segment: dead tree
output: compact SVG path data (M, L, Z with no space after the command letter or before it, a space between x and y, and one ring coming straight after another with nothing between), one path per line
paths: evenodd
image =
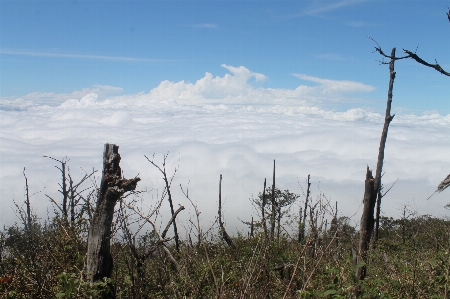
M89 230L87 258L87 276L89 281L94 282L102 280L105 277L111 277L113 266L113 261L110 251L111 229L116 202L120 199L122 195L126 192L135 190L137 184L141 178L126 179L122 178L121 168L119 166L121 158L118 152L118 146L114 144L105 144L103 156L103 169L100 187L95 210Z
M58 162L61 164L61 167L55 166L61 173L62 178L60 186L61 190L57 190L62 194L63 197L61 206L57 204L55 200L49 196L45 195L60 209L64 221L68 222L68 202L69 192L67 188L66 166L67 162L68 162L67 157L66 157L61 160L56 159L52 157L46 156L44 154L44 157L49 158Z
M384 159L384 153L387 137L389 125L395 115L390 115L393 92L393 85L395 77L394 65L396 48L393 48L391 54L391 58L389 70L390 70L390 78L388 92L388 97L384 124L381 136L375 178L372 177L372 172L367 165L364 198L364 208L360 225L360 239L357 258L356 278L360 280L364 279L366 275L366 266L360 263L366 259L367 252L374 227L374 213L375 205L378 196L378 204L381 205L381 182L382 170Z
M275 232L275 218L277 210L277 204L275 198L275 161L274 159L273 172L273 182L272 186L271 203L272 207L271 220L271 233L270 237L272 242L274 240Z
M307 190L306 195L305 204L303 212L303 218L301 218L300 216L300 222L301 222L301 219L303 219L303 223L301 223L300 224L300 227L298 241L300 242L304 239L305 235L305 230L307 214L307 210L310 193L310 185L311 187L310 178L310 174L308 174L307 185Z
M382 170L384 159L384 154L389 126L395 115L390 115L391 109L392 100L393 92L393 86L395 78L396 73L394 70L395 54L396 48L393 48L391 54L391 60L389 66L390 74L390 78L388 92L388 97L386 109L385 118L383 129L380 142L377 164L374 186L374 191L377 198L377 211L378 217L379 215L378 209L380 209L382 196L381 191L381 184ZM378 223L377 227L380 225Z
M26 221L24 218L23 221L25 225L25 228L28 233L30 233L32 228L32 221L31 208L28 183L27 177L25 173L25 168L24 166L23 174L25 179L26 197L25 201L26 207Z
M446 76L450 76L450 72L444 70L437 62L435 59L435 64L430 63L426 61L420 57L415 53L406 49L403 49L403 52L407 54L407 55L400 57L395 57L395 50L391 56L384 53L379 45L375 40L371 38L378 46L374 48L378 52L384 57L391 59L392 66L393 64L393 60L397 60L410 58L423 65L434 69L440 73ZM450 186L450 173L438 186L437 190L431 195L428 199L437 192L441 192ZM448 19L450 22L450 9L446 13ZM381 63L386 64L383 60Z
M367 255L367 251L369 247L371 236L374 225L374 211L376 199L375 184L375 180L372 175L372 172L367 165L366 177L365 181L364 206L360 224L360 239L357 253L355 252L356 256L354 256L356 266L355 275L358 280L363 280L366 275L366 267L365 263Z
M221 195L221 188L222 178L222 174L220 174L219 187L219 208L218 213L219 219L220 233L222 236L222 237L228 245L228 246L233 247L233 243L231 239L225 229L224 224L222 220L222 214Z
M170 188L174 177L178 169L176 167L173 176L169 179L167 176L166 167L165 169L166 164L166 160L168 155L167 153L165 156L164 154L164 159L162 164L162 168L160 167L154 163L154 156L153 154L153 159L151 160L146 156L144 155L147 160L160 171L163 176L163 177L165 184L165 191L167 194L172 216L174 216L175 212L173 205L173 202ZM177 252L179 252L179 245L180 247L179 240L178 231L176 223L174 219L173 226L174 227L175 243Z
M266 193L266 177L264 181L264 186L262 198L261 212L262 214L262 224L266 240L268 238L268 234L265 215L266 196L265 191Z
M136 236L139 232L139 230L132 235L130 231L128 221L129 215L125 213L124 205L125 205L134 211L135 207L129 204L124 203L122 198L120 202L119 218L119 222L121 227L124 234L124 237L132 254L136 261L136 268L139 275L142 276L143 274L143 267L146 260L159 248L167 242L174 238L166 238L166 235L171 225L177 216L181 211L185 209L182 205L177 210L174 215L169 221L164 230L160 235L162 239L157 240L157 242L149 249L141 254L134 241ZM148 222L147 218L149 218L148 216L145 218L139 217L147 222ZM143 223L139 226L142 227Z
M58 208L62 215L63 224L69 224L73 226L78 218L79 220L86 211L90 217L90 198L93 194L91 191L87 196L83 196L83 192L93 187L80 188L84 182L92 177L97 172L94 169L90 174L86 173L78 183L75 184L70 173L70 169L67 165L67 157L60 160L49 156L43 156L53 160L61 164L61 167L55 166L61 173L61 183L59 183L60 189L58 192L60 192L62 196L62 203L60 204L53 198L46 194L46 197L50 199L54 205ZM82 208L77 211L76 207L79 206L81 201L83 201ZM69 213L70 215L70 223L69 220Z
M124 215L122 209L121 222L122 228L126 239L130 249L133 255L137 262L137 267L138 273L143 273L142 270L143 264L148 257L159 248L162 247L166 253L168 257L172 262L178 272L180 267L166 246L165 243L173 239L174 238L166 238L166 235L172 223L174 223L175 219L180 212L185 209L184 206L180 206L169 221L166 226L162 233L159 232L154 222L150 218L150 217L143 214L133 205L125 202L121 199L121 206L122 204L136 213L140 218L147 222L151 224L156 235L158 239L155 245L154 245L147 251L143 253L139 253L136 247L126 222L126 216Z

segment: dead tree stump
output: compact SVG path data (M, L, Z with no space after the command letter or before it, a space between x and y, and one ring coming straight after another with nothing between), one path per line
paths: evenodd
M112 273L113 266L113 262L110 250L111 228L113 220L114 210L116 203L125 192L135 190L137 183L141 179L137 177L132 179L123 179L121 176L121 169L119 165L121 157L118 152L118 146L114 144L105 144L103 156L103 169L100 187L98 191L97 203L89 231L87 259L87 277L92 282L100 281L104 278L110 278Z

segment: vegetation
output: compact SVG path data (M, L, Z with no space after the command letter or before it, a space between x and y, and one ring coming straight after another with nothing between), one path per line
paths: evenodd
M232 236L232 246L226 243L218 223L202 232L200 213L192 200L198 219L192 219L192 231L197 235L193 238L180 239L178 252L173 237L167 238L171 220L163 233L151 227L146 233L131 230L130 223L137 223L139 227L151 220L154 214L139 215L131 195L123 195L115 212L112 231L111 254L114 264L111 276L91 283L86 269L90 215L93 208L88 200L79 200L79 204L71 209L71 187L78 184L68 184L68 196L61 198L70 204L67 209L55 209L57 215L40 224L29 210L17 205L19 217L23 223L3 228L0 238L0 297L5 298L235 298L375 298L448 298L450 294L450 220L405 213L401 219L381 217L377 247L370 247L365 261L356 266L353 254L359 239L359 232L351 225L347 217L337 217L337 211L321 193L314 198L309 193L308 220L288 214L289 206L305 197L275 187L274 198L279 205L275 219L277 237L272 238L263 231L262 218L254 221L254 236ZM355 268L366 266L367 274L364 280L356 280ZM83 192L76 193L77 199L87 198L95 188L83 188ZM251 200L260 212L264 196L260 193L257 198ZM271 227L271 210L268 206L265 211L268 223L267 227ZM157 205L157 210L168 195L165 191ZM273 190L269 187L262 193L271 195ZM304 230L304 238L299 241L298 234ZM70 217L71 210L80 217ZM27 196L24 206L30 205Z

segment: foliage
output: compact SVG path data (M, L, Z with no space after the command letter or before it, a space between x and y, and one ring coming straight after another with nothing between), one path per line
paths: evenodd
M281 298L291 284L285 298L350 298L358 286L361 298L444 298L448 295L450 284L450 221L428 216L420 216L407 219L382 218L377 249L370 251L367 263L368 275L364 281L359 282L354 280L354 264L349 252L355 237L355 229L349 225L347 217L338 218L338 231L339 241L326 231L320 232L318 240L301 243L284 236L277 243L266 240L262 231L252 238L240 236L233 238L235 247L228 247L218 236L209 241L204 240L205 247L183 241L179 252L175 256L181 267L178 273L161 249L157 250L143 262L135 259L125 242L117 240L112 245L115 266L112 279L92 284L85 280L87 274L83 272L86 252L85 225L71 226L57 217L41 225L35 222L31 232L16 225L3 229L1 236L0 298L99 298L114 290L118 298L215 298L217 291L205 254L206 248L212 268L216 276L221 298ZM142 253L155 244L155 236L151 231L136 239L136 247ZM170 251L175 252L174 245L167 245ZM315 246L315 255L310 253Z

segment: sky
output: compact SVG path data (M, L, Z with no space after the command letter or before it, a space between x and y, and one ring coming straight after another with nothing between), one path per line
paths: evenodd
M78 178L93 168L100 170L104 142L120 145L123 173L130 178L140 174L143 205L150 207L161 192L161 179L143 155L152 156L161 163L168 152L168 170L178 169L174 182L175 203L189 207L189 202L180 194L179 185L189 186L189 194L198 204L206 223L213 221L217 208L219 174L223 174L222 188L226 221L233 232L243 229L239 219L247 220L256 215L248 199L261 191L264 178L270 179L275 158L278 187L302 194L307 176L311 175L313 198L324 194L333 202L338 201L340 216L349 216L356 225L360 217L366 167L375 168L386 103L389 77L388 67L375 49L377 42L387 54L395 46L399 57L406 48L430 63L438 62L445 70L450 71L450 24L446 16L448 1L364 1L360 0L314 1L0 1L0 223L9 224L16 222L13 200L21 204L24 198L24 166L32 195L33 210L42 219L54 210L45 195L58 196L59 173L53 161L43 157L68 158L71 171ZM449 190L427 199L450 171L450 78L409 59L397 61L392 113L396 115L390 126L386 150L383 182L386 189L399 179L383 201L382 214L400 218L404 206L417 213L446 217L449 212L444 207L450 200ZM180 221L186 221L193 213L189 208Z

